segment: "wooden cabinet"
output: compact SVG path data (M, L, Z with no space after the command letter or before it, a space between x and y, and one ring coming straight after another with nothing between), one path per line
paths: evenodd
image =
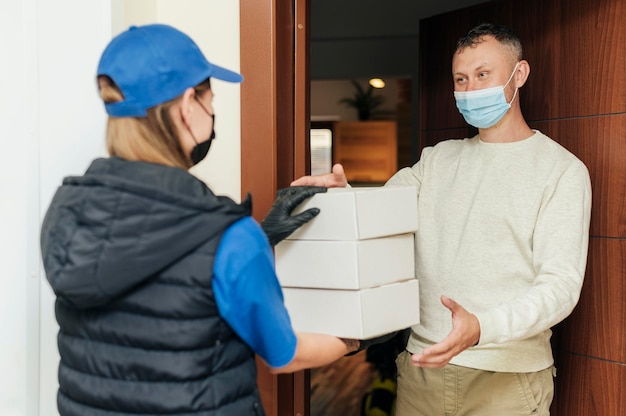
M397 170L397 126L396 121L341 121L334 124L333 151L333 158L335 163L339 163L343 165L349 182L374 183L382 183L388 180Z

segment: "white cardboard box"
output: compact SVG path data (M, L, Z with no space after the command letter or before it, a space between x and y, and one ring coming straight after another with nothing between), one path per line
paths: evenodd
M294 210L294 214L315 206L320 209L320 214L291 234L287 239L294 240L361 240L399 234L415 232L417 228L417 192L415 187L409 186L397 187L330 188L326 193L319 193L310 198Z
M415 277L414 251L414 233L357 241L324 241L302 240L284 240L275 246L276 268L277 275L283 287L292 287L342 289L353 290L377 286L409 279Z
M367 339L403 329L419 323L419 293L418 282L415 278L403 282L399 282L377 287L358 290L346 290L291 288L283 288L286 306L291 318L292 324L296 331L328 334L344 338L361 339Z

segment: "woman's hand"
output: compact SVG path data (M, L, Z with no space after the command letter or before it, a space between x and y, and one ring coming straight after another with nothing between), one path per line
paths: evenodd
M276 197L273 205L268 213L261 223L261 226L268 238L270 245L273 247L303 225L319 214L320 210L317 208L311 208L296 215L292 215L292 211L305 200L320 192L326 192L327 188L316 186L290 186L290 187L279 190Z

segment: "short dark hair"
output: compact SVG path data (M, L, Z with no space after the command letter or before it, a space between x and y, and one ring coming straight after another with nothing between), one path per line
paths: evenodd
M462 37L458 41L455 53L457 53L468 47L473 47L483 41L483 37L487 36L491 36L497 40L502 45L510 49L516 61L522 60L522 48L520 40L509 27L498 24L484 22L472 28Z

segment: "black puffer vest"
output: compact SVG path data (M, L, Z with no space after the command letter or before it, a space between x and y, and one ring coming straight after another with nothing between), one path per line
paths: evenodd
M250 202L238 205L228 198L215 196L202 182L181 169L111 158L95 160L83 177L67 178L57 192L46 215L41 234L42 254L47 277L57 296L56 314L60 329L58 340L60 356L58 406L62 416L163 415L176 416L263 415L257 387L254 354L219 315L212 289L213 261L223 232L234 222L250 214Z

